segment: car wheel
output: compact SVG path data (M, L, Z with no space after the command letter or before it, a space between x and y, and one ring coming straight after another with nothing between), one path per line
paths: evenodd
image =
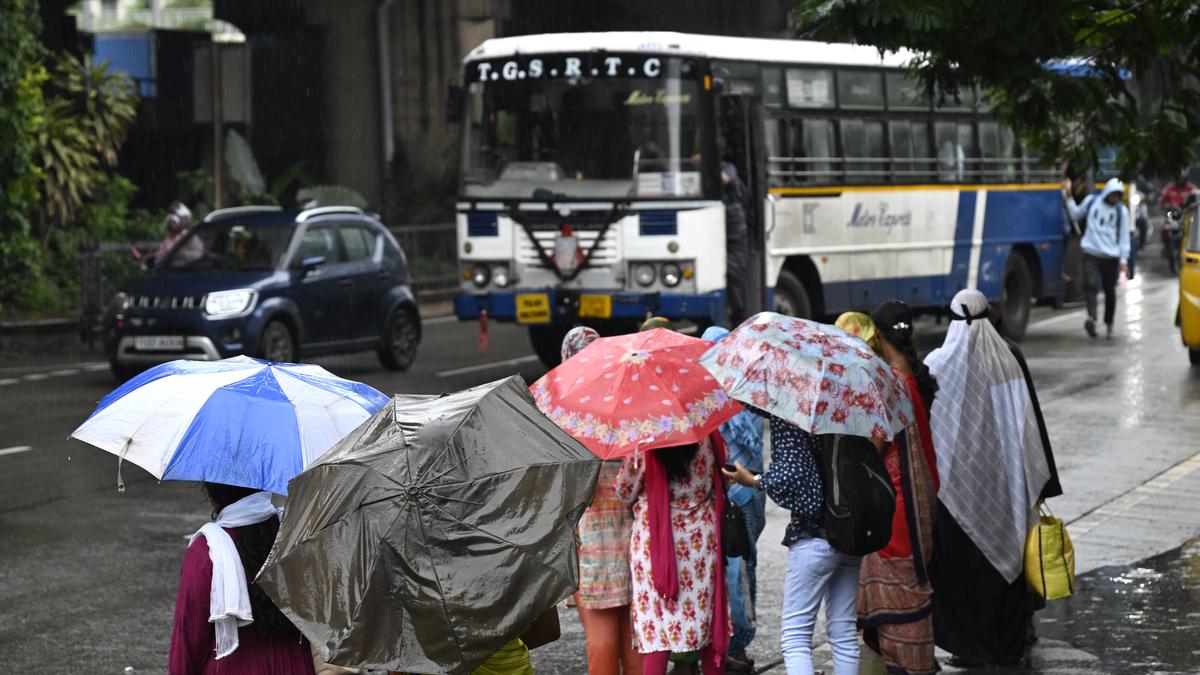
M269 361L290 363L295 361L296 355L295 340L289 327L283 322L279 320L272 320L265 326L260 337L257 352L259 358Z
M813 318L813 313L811 299L808 291L803 282L788 270L783 270L777 280L774 294L773 311L783 315L809 319Z
M1005 267L1002 304L1004 327L1008 335L1014 340L1020 341L1025 334L1031 309L1033 289L1032 275L1025 257L1020 252L1012 251L1008 257Z
M393 311L386 325L383 337L383 342L377 353L382 364L386 369L394 371L405 371L409 369L415 360L419 341L418 331L411 311L402 306Z

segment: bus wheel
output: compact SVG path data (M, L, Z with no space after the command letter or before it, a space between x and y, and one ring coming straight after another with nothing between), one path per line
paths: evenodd
M1014 341L1024 338L1032 305L1033 283L1032 275L1025 257L1017 251L1012 251L1008 257L1005 265L1002 304L1004 327L1007 333Z
M561 363L561 351L562 341L569 328L560 324L530 325L528 329L531 344L536 355L547 368L553 368Z
M802 281L788 270L782 270L777 280L774 295L773 311L780 314L802 318L813 318L812 305L809 293Z
M1200 366L1200 349L1188 349L1190 365L1194 366Z

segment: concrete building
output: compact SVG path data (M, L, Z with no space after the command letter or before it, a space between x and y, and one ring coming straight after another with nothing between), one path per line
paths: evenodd
M660 0L650 3L627 0L554 2L546 0L337 0L215 0L214 17L231 23L246 35L252 51L253 123L249 129L251 143L268 178L303 160L316 181L347 185L362 193L393 222L420 222L444 217L451 208L457 160L457 128L447 120L448 87L460 81L462 55L489 37L552 31L658 29L759 36L785 36L790 2L779 0Z

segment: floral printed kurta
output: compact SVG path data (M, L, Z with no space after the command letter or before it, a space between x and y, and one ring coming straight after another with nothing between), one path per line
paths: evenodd
M635 647L639 653L695 651L711 642L711 613L717 575L722 573L721 556L716 536L716 513L713 495L714 453L707 439L702 443L689 467L689 474L684 480L669 482L672 527L679 586L678 596L672 600L663 599L655 590L651 575L649 507L643 488L645 463L640 452L624 460L616 485L618 494L627 502L634 502L634 524L630 544L630 559L632 590L631 616Z

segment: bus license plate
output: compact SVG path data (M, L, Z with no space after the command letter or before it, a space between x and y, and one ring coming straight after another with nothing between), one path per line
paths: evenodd
M581 318L593 318L604 319L611 318L612 314L612 297L609 295L592 295L584 294L579 296L579 305L578 316Z
M551 319L549 298L548 294L518 294L515 299L516 303L516 319L519 324L549 323Z

